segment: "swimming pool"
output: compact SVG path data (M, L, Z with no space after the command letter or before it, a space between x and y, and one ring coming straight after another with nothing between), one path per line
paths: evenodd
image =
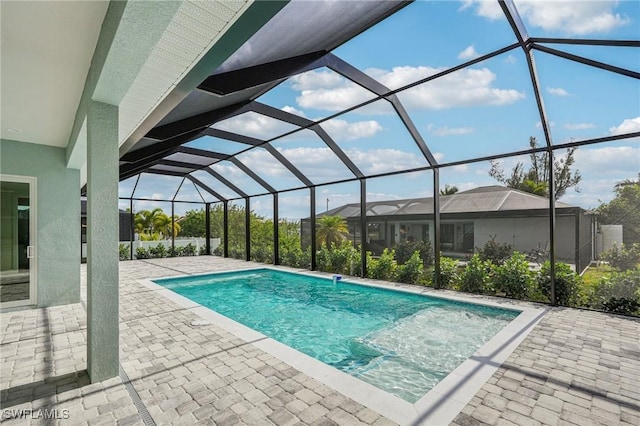
M154 280L157 284L334 367L412 403L419 399L516 317L521 311L493 307L361 285L340 281L335 283L329 279L269 269L259 269L246 271Z

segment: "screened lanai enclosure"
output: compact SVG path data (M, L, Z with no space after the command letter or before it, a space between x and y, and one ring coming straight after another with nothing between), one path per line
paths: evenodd
M120 216L129 217L120 259L210 254L302 268L401 281L637 315L640 301L640 42L638 38L640 11L634 2L587 2L569 7L558 2L500 1L493 2L291 1L168 113L153 128L134 133L120 149ZM586 19L579 11L587 5L602 19Z

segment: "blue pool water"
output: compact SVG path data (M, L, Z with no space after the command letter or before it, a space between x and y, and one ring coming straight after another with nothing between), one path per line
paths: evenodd
M155 280L158 284L336 368L414 403L518 315L519 311L496 308L371 287L305 275L267 269Z

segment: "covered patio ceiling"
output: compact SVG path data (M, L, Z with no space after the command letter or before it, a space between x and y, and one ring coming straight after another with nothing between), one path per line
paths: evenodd
M612 40L566 37L531 37L513 1L498 1L512 36L507 43L481 55L476 55L455 66L424 72L411 81L398 85L384 84L372 72L359 69L334 53L335 49L409 5L409 2L383 1L332 2L316 1L292 1L205 80L141 139L123 145L132 147L121 153L120 181L131 179L143 173L178 177L193 184L204 202L226 201L328 184L445 167L512 156L531 152L526 146L514 145L514 149L501 151L462 160L441 161L425 135L424 126L416 121L407 106L412 91L505 55L519 53L526 62L526 79L535 116L541 130L541 145L537 150L552 150L639 137L638 131L560 141L553 140L553 118L545 108L544 93L534 55L544 55L636 81L640 78L640 72L636 69L610 64L564 50L565 46L589 46L619 48L639 48L639 40ZM372 168L355 158L347 137L334 130L355 113L373 116L382 113L395 116L400 130L389 138L404 140L404 150L413 154L413 161ZM314 119L291 107L275 107L269 103L269 94L289 81L320 70L328 77L345 81L351 93L358 92L355 103ZM342 171L329 178L322 177L283 154L283 148L293 143L300 147L321 146L333 160L330 166ZM279 168L282 180L269 179L263 172L263 167ZM243 175L244 180L231 181L228 170ZM241 183L251 181L251 189ZM173 199L179 202L178 189ZM492 144L479 139L478 144Z

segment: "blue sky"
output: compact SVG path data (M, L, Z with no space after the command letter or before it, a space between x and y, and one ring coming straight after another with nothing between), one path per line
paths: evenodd
M545 143L524 53L518 48L473 66L397 94L438 162L445 163L526 149L530 135ZM517 41L496 1L417 1L332 52L393 90ZM640 131L640 83L636 80L536 51L534 57L553 142L559 144L572 141ZM427 165L388 102L379 101L324 123L324 129L366 175ZM531 37L554 37L640 40L640 3L636 1L544 1L515 1ZM293 77L259 99L263 103L312 119L320 119L372 98L372 94L328 69L319 69ZM578 192L571 190L560 200L589 209L612 198L612 186L622 179L635 178L640 170L640 142L629 139L578 148L575 167L583 176ZM348 170L312 131L306 130L275 141L273 145L316 184L352 176ZM367 198L373 200L430 196L433 190L431 172L368 181ZM640 72L640 48L557 45L547 46ZM242 153L238 158L278 190L301 184L263 148ZM218 123L212 127L256 137L271 138L295 128L252 112ZM496 183L488 174L489 162L442 169L440 185L453 184L462 190ZM360 199L358 182L319 187L317 191L317 211L325 211L328 197L330 208ZM172 198L181 179L147 175L139 185L135 195L153 198ZM308 190L280 195L280 217L296 218L308 216ZM251 194L265 191L232 164L217 164L211 168ZM196 176L225 196L234 196L234 192L202 171ZM251 207L263 216L273 215L269 196L254 200ZM200 199L191 182L184 183L179 196L190 200ZM214 149L221 141L209 138L190 143L194 147ZM506 170L519 161L529 162L527 157L502 160ZM132 187L132 181L121 183L121 195L128 196ZM138 202L139 208L148 208L148 203ZM190 206L176 208L178 214Z

